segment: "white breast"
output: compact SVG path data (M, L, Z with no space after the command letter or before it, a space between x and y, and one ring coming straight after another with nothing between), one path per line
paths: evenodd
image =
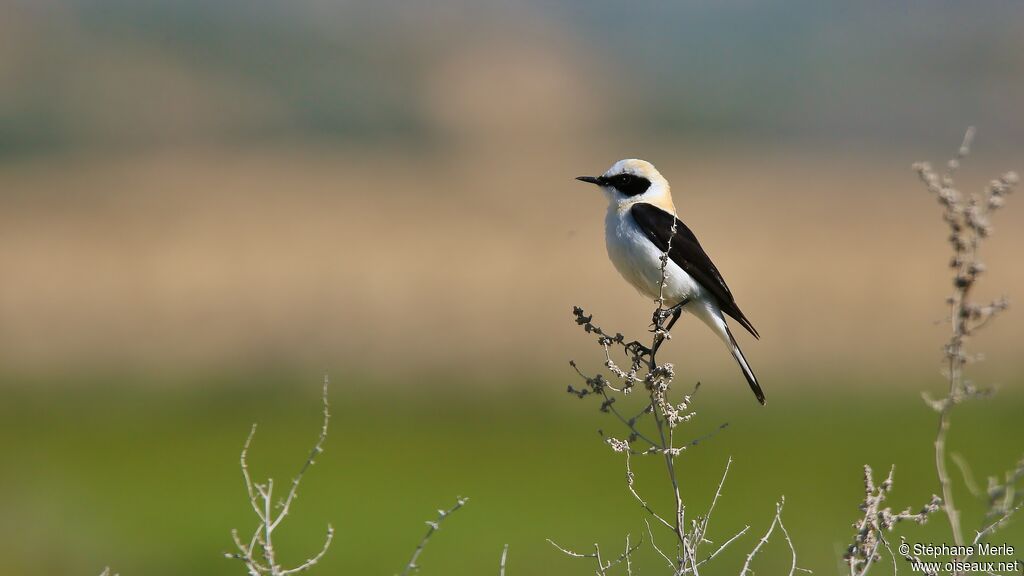
M650 241L639 227L627 209L621 211L612 205L606 216L606 245L610 259L622 276L642 294L652 299L658 298L660 290L659 285L661 278L661 251ZM667 305L672 306L685 299L696 300L704 300L705 290L692 277L669 259L666 269L666 279L664 293Z

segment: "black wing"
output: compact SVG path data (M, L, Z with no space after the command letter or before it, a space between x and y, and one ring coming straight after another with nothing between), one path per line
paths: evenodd
M759 338L758 333L737 305L732 294L718 270L703 249L692 231L682 222L669 213L653 205L646 203L635 203L630 210L631 215L647 237L659 250L664 251L669 247L669 240L671 236L671 248L668 254L672 261L689 274L705 288L715 296L722 311L732 317L752 334L755 338ZM671 230L674 219L676 226L676 232L673 238Z

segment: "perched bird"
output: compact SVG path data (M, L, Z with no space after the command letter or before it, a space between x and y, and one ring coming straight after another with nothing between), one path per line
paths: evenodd
M740 309L719 271L704 250L691 230L677 218L668 181L648 162L636 158L618 161L600 177L582 176L576 179L600 186L609 202L605 223L606 246L611 261L624 278L644 295L656 299L663 296L671 318L665 329L669 331L684 310L700 319L722 339L739 365L750 387L761 404L765 404L765 396L751 368L731 332L723 314L730 316L757 339L758 333ZM662 289L662 257L667 250L669 257L665 267L665 281ZM658 341L649 353L653 356L657 351Z

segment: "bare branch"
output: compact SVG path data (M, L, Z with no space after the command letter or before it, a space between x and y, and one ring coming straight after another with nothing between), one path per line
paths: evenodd
M865 515L852 525L856 530L854 539L843 558L847 561L852 576L865 575L872 564L879 559L878 550L885 532L890 532L899 522L908 521L923 525L930 515L941 509L941 499L936 495L915 514L908 508L894 513L891 508L881 506L893 488L895 467L891 468L887 477L879 486L874 483L872 467L864 465L864 476L865 496L860 508Z
M998 517L996 520L980 530L976 532L976 535L972 542L972 546L978 544L986 536L996 531L1024 506L1024 504L1019 504Z
M779 521L779 516L783 500L776 504L776 513L767 531L759 540L755 546L748 555L740 573L740 576L745 576L750 571L750 564L763 545L767 543L771 535Z
M972 126L966 132L963 141L954 158L947 163L947 169L941 176L926 162L916 163L913 168L928 191L936 197L943 209L943 218L949 229L949 240L953 253L949 266L953 272L953 291L947 302L949 306L950 337L945 347L945 374L948 386L948 396L939 400L926 400L939 414L937 431L934 442L935 466L942 493L942 508L948 519L955 545L964 546L964 540L959 511L955 505L951 479L947 469L946 439L949 431L952 408L964 400L987 395L987 391L979 390L964 377L964 369L970 358L965 347L965 340L1009 306L1006 298L997 300L986 306L977 305L971 300L972 290L985 267L979 256L980 244L992 233L991 214L1003 206L1006 196L1012 192L1019 179L1016 173L1009 172L991 181L982 193L963 194L955 186L953 175L970 152L975 132ZM958 462L963 472L965 467Z
M319 436L311 451L292 482L288 493L275 512L273 501L274 480L269 478L264 484L254 482L249 469L248 455L256 430L256 423L252 426L243 446L240 457L240 465L249 502L259 521L258 525L248 543L243 542L237 530L231 530L231 536L237 552L225 553L225 557L242 561L250 576L285 576L308 570L319 562L325 555L333 540L334 530L329 524L325 540L319 551L293 568L284 568L278 563L273 542L274 532L290 513L292 504L297 497L300 483L306 472L315 462L315 458L323 451L323 445L326 441L330 416L328 397L329 380L325 374L322 394L323 418ZM260 549L262 561L256 558L256 547Z
M785 502L785 498L783 495L776 504L776 512L770 525L767 531L759 540L755 546L747 556L739 576L745 576L748 572L753 573L750 568L750 564L761 549L769 540L776 526L778 526L783 534L791 553L791 566L788 575L792 576L798 571L809 573L812 571L797 567L797 554L793 543L787 530L784 525L782 518L782 513Z
M502 551L499 568L499 576L505 576L506 564L509 545L505 544Z
M409 561L401 573L404 576L414 573L419 569L417 561L422 552L435 532L440 529L442 522L450 515L461 508L468 502L469 498L457 497L456 504L451 508L447 510L438 510L438 515L436 519L432 521L427 521L428 530L414 551Z
M961 473L965 486L972 495L976 497L981 497L981 491L976 481L968 463L959 453L953 453L949 456L957 466Z
M698 568L717 556L731 544L741 536L745 534L751 526L747 525L727 540L713 552L705 558L697 563Z
M633 496L650 515L670 530L675 531L675 526L663 518L652 509L649 505L638 493L635 488L634 483L635 478L630 465L630 455L626 451L626 465L627 485L628 489Z
M671 559L660 549L656 543L650 524L646 518L644 520L647 531L650 538L653 549L668 563L668 566L674 570L676 567L675 562Z
M593 544L594 548L594 552L587 554L576 552L561 546L552 540L546 539L550 544L564 554L571 557L578 558L587 558L594 559L597 565L597 573L603 576L609 568L625 562L629 565L631 571L631 556L642 544L643 540L632 546L629 545L629 535L626 536L627 544L624 552L615 559L605 562L602 557L599 544Z

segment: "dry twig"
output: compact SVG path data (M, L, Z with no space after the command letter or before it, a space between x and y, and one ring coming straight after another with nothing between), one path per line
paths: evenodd
M859 509L864 513L863 517L853 524L856 530L854 539L844 556L852 576L861 576L867 573L871 566L880 559L879 546L883 545L890 548L883 535L887 532L891 532L898 522L909 521L921 524L925 523L930 515L939 510L941 506L941 499L936 495L915 514L909 508L894 513L890 507L881 507L893 487L893 481L895 466L891 468L887 477L879 486L874 483L872 468L865 464L864 472L865 498Z
M1017 173L1009 172L990 182L983 192L966 194L956 189L953 175L970 152L975 131L972 126L967 131L955 157L948 162L946 169L941 175L927 162L915 163L913 168L928 191L934 195L943 209L943 218L950 232L948 239L953 252L949 265L953 272L953 292L947 301L950 309L949 320L951 327L950 337L944 348L948 392L946 397L936 400L925 397L926 402L939 414L938 427L934 444L936 468L942 491L942 507L948 519L955 544L961 546L965 544L958 510L955 505L951 480L947 468L946 442L953 407L966 400L988 395L991 391L978 388L964 376L964 368L971 360L965 349L966 340L1008 307L1008 301L1003 297L986 304L977 304L971 299L973 287L986 269L979 255L980 244L992 233L991 215L1004 205L1006 196L1012 192L1019 179Z
M437 519L426 522L428 529L424 536L419 543L408 562L401 573L402 576L416 573L420 568L417 562L422 552L435 532L439 530L443 521L450 515L461 508L468 502L468 498L457 497L455 505L448 510L439 509Z
M758 553L764 544L768 542L776 526L778 526L783 534L789 548L791 556L791 563L788 576L792 576L798 571L809 573L812 571L797 566L797 554L793 543L787 529L786 529L782 520L782 512L785 502L784 495L776 505L776 512L768 529L752 550L747 556L739 576L744 576L748 573L752 573L750 566L751 562Z
M505 544L502 551L499 568L499 576L505 576L507 556L508 554L509 545Z
M993 180L979 193L964 193L956 188L953 175L970 152L975 132L973 127L968 129L955 157L947 162L945 171L941 174L926 162L915 163L913 168L921 181L942 207L942 217L949 230L948 240L953 253L948 265L953 272L951 296L947 300L949 311L950 337L944 347L944 375L947 381L947 395L939 400L923 395L926 403L938 413L938 426L933 444L936 470L942 496L933 495L932 500L916 515L908 509L896 515L880 505L892 487L892 474L876 489L873 484L870 467L865 466L866 496L861 508L865 517L854 525L858 532L844 557L853 576L865 575L874 562L880 559L878 548L883 544L893 559L893 572L897 571L895 554L883 535L899 521L908 520L923 523L931 513L941 509L947 517L954 545L960 550L965 547L961 518L954 500L953 484L946 463L951 458L959 468L967 489L974 495L980 494L966 461L958 455L947 456L946 449L953 408L966 400L987 396L993 392L978 387L965 376L965 368L974 359L966 352L966 341L1008 307L1007 299L1001 297L986 304L978 304L972 300L974 286L986 269L979 255L980 245L992 234L991 215L1001 207L1020 179L1015 172L1008 172ZM988 494L988 511L971 544L975 545L1004 524L1023 504L1015 495L1015 486L1024 476L1024 460L1000 482L990 478ZM901 551L900 556L920 569L930 570L917 556Z
M573 307L574 320L586 333L595 335L604 357L604 365L611 377L599 373L589 376L572 360L570 364L584 383L583 387L568 386L568 392L582 399L593 396L601 400L599 410L614 416L626 429L626 437L605 436L604 440L614 451L625 454L626 488L656 525L671 533L676 553L673 558L657 545L651 525L645 517L652 547L670 566L674 575L698 574L702 566L712 560L749 530L749 526L742 527L711 552L702 552L703 546L713 544L708 537L710 520L721 495L732 461L728 460L709 509L705 514L687 522L676 460L684 451L711 436L715 432L682 442L676 437L680 425L690 422L697 414L691 407L700 383L691 394L684 395L677 401L670 399L675 370L671 363L657 363L655 356L660 345L670 337L665 325L672 311L665 307L664 288L671 238L667 250L662 254L660 288L652 321L650 347L628 340L621 334L606 332L580 307ZM671 511L658 512L639 492L631 462L631 456L653 456L662 461L671 492ZM575 557L596 559L598 566L597 574L602 574L617 563L601 560L599 546L590 555L573 552L556 545L563 553ZM641 386L645 394L638 409L619 408ZM619 558L625 561L626 573L632 573L631 548L627 543L626 552ZM627 360L621 364L615 360L613 352L621 352Z
M315 459L322 451L327 435L330 416L328 398L328 379L325 375L323 386L323 419L320 434L310 453L296 476L292 479L290 488L285 497L275 505L273 501L274 480L270 478L264 483L254 482L249 471L248 452L256 430L256 424L253 425L243 447L240 458L240 464L250 504L260 522L248 542L243 542L237 530L231 532L237 552L225 553L226 557L243 561L250 576L285 576L308 570L323 558L330 546L334 535L334 528L328 524L325 540L319 551L292 568L284 568L278 562L273 541L274 532L289 514L293 503L297 497L300 484L307 470L315 463Z
M631 573L631 555L642 545L642 540L636 544L630 547L629 534L626 537L626 546L624 552L613 560L604 560L602 557L600 547L597 543L593 544L594 548L594 552L585 554L576 552L561 546L549 538L548 541L551 545L567 556L578 558L587 558L594 559L597 566L596 573L600 576L605 576L608 570L612 567L625 562L627 569L627 573Z

